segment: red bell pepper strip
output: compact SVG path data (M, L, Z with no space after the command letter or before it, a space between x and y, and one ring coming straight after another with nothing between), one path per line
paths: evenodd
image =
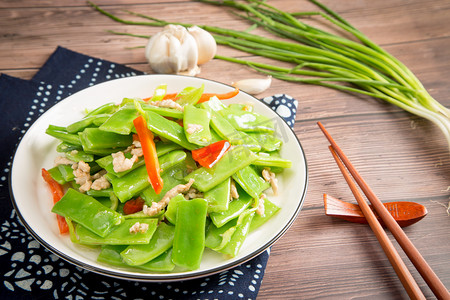
M123 213L126 215L132 214L143 210L143 205L144 207L145 202L141 197L137 197L139 198L132 199L126 202L125 203L123 209Z
M208 93L203 93L202 95L197 103L200 103L208 101L211 97L216 96L219 100L229 99L235 96L239 93L239 89L238 88L234 88L236 89L232 91L227 93L222 94Z
M44 180L48 185L51 191L53 199L53 203L55 204L57 202L64 196L64 192L62 186L52 178L50 174L46 169L42 168L41 173ZM69 229L66 221L65 218L59 215L56 215L58 224L59 230L61 234L69 233Z
M215 165L226 152L227 152L231 145L228 140L222 140L199 149L192 150L192 158L196 161L202 166L206 168L210 168Z
M154 141L154 137L151 131L147 127L146 119L141 115L134 119L133 121L135 128L140 140L144 156L145 163L150 182L157 195L160 193L163 187L163 181L160 175L160 168L155 145Z

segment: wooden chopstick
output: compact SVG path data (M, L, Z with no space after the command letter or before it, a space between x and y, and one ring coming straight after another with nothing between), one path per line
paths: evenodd
M417 249L394 219L383 205L382 203L361 176L321 123L317 122L320 128L330 143L332 148L346 167L370 202L377 213L391 232L399 244L425 281L435 295L439 299L450 299L450 294L447 289L428 264Z
M347 170L331 146L329 148L351 190L353 193L363 213L386 255L398 276L406 291L411 299L426 299L410 272L392 243L371 209L356 186Z

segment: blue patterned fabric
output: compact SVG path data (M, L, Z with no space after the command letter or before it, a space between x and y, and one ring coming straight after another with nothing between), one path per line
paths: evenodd
M8 179L13 153L21 137L36 119L56 103L68 96L89 86L112 79L144 74L143 73L121 65L77 53L59 46L38 73L29 81L2 74L0 78L0 136L0 200L2 207L0 211L0 263L1 267L0 278L0 299L173 299L255 299L262 281L269 254L267 250L257 257L235 268L208 277L180 282L162 283L149 283L123 280L104 276L77 267L53 254L37 242L24 228L12 206L9 194ZM297 101L286 95L281 94L262 99L293 127L297 105Z

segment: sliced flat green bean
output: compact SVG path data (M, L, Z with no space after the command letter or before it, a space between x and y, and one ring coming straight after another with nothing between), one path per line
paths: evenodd
M137 116L137 112L134 106L127 106L120 109L110 116L99 128L101 131L111 132L124 135L128 135L131 133L133 126L133 121Z
M147 245L150 241L157 227L158 220L154 218L146 218L144 219L130 219L124 220L119 226L114 226L110 232L106 236L102 237L94 233L80 224L76 224L76 232L80 244L91 245L136 245L143 244ZM148 229L144 232L130 233L130 228L138 222L141 224L148 224Z
M173 245L172 260L176 265L189 270L199 269L205 245L205 231L207 208L207 202L205 199L197 198L189 201L180 202L178 206Z
M172 248L169 248L171 249L167 250L163 253L157 257L146 263L142 265L136 266L137 268L153 272L168 272L172 271L175 267L175 265L172 261Z
M94 156L93 154L89 154L83 151L73 150L74 151L66 152L65 155L69 160L76 162L84 161L82 162L90 162L94 161Z
M191 150L198 148L198 146L189 142L186 137L184 131L183 127L173 121L167 119L154 112L150 111L146 111L147 119L147 125L149 129L157 135L173 142L180 145L186 149Z
M157 257L172 247L174 237L175 227L164 223L160 223L148 244L138 245L131 245L121 252L121 256L124 261L129 265L135 266L144 264L148 262Z
M252 166L248 166L244 168L237 171L232 177L248 194L254 198L258 198L262 192L270 187L270 183L264 180L264 178L258 174Z
M259 154L258 156L257 154L257 158L252 164L254 165L267 167L271 167L290 168L292 165L292 161L275 156Z
M248 135L254 139L258 141L261 147L261 151L270 152L280 150L282 145L282 141L275 136L274 134L257 132L247 132Z
M219 112L232 126L238 130L246 132L259 132L274 133L274 125L271 119L267 117L254 112L239 110L224 109L219 111Z
M171 198L164 215L167 220L171 223L175 225L176 223L176 215L179 203L183 201L187 201L182 194L178 194L178 195L172 198Z
M239 198L232 201L229 204L228 210L221 212L214 212L209 214L212 221L216 227L221 227L230 221L236 218L250 206L253 202L253 198L242 190L241 188L237 187L239 195Z
M215 212L222 212L227 210L228 208L230 197L230 183L231 179L229 178L224 181L208 191L204 193L204 197L208 202L208 213Z
M210 121L210 113L206 110L198 108L193 105L189 104L184 107L184 115L183 120L184 130L187 138L189 142L198 145L202 146L206 146L210 144L212 138L209 125Z
M65 217L69 218L85 227L100 236L105 237L112 229L123 221L123 216L115 211L105 207L93 197L78 192L71 188L70 187L63 197L53 207L51 211Z
M113 148L111 149L117 148L126 147L132 144L132 135L125 135L109 132L102 131L98 128L86 128L80 135L81 140L85 151L90 150L106 149Z
M264 213L261 215L255 212L255 216L254 216L250 226L250 231L252 231L256 229L266 222L277 213L280 209L280 207L275 204L268 199L264 199Z
M250 231L250 226L255 213L254 211L250 213L246 213L241 220L238 220L238 224L229 242L225 246L225 247L217 251L226 254L234 258L238 253L244 242L247 236Z

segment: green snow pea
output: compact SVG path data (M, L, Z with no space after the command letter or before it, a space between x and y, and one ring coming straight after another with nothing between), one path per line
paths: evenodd
M111 115L105 115L107 114L99 116L93 120L93 125L97 127L101 126L106 120L108 120Z
M134 106L125 106L120 109L109 117L99 128L101 131L111 132L123 135L129 135L133 128L133 121L137 116L137 112Z
M151 185L148 179L148 174L145 165L143 165L121 177L116 177L111 180L114 192L117 196L121 202L125 202ZM182 162L186 157L186 153L180 150L176 150L166 154L159 158L160 167L161 171L161 175L165 173L165 171L178 164Z
M205 231L207 208L207 201L201 198L197 198L189 201L180 202L178 206L173 245L172 260L176 265L189 270L194 270L199 268L205 246Z
M75 162L79 162L82 161L88 163L86 162L90 162L94 161L94 157L93 154L89 154L83 151L73 150L74 151L66 152L65 154L66 158Z
M184 130L187 138L189 142L198 145L202 146L206 146L210 144L212 138L209 125L210 121L210 113L206 110L198 108L193 105L189 104L184 107L184 115L183 120Z
M174 238L175 227L162 222L158 226L151 239L149 243L140 245L131 245L124 249L120 254L124 262L131 266L135 266L144 264L152 260L160 255L172 247L173 242Z
M47 170L52 178L57 182L62 185L66 183L67 181L61 172L58 165L55 167L51 168Z
M273 134L268 133L264 132L246 132L250 137L258 141L261 147L262 152L263 151L268 152L276 151L280 149L282 145L282 141L279 139Z
M228 208L230 197L230 183L231 179L229 178L224 181L208 191L204 193L204 197L208 202L208 213L215 212L219 212L226 211Z
M235 231L238 218L235 218L224 225L220 227L215 226L214 223L210 223L207 229L205 241L205 247L215 250L222 249L230 240L232 235Z
M210 110L211 116L211 120L210 122L211 126L220 137L229 141L233 145L244 145L253 151L260 151L261 147L258 142L244 132L240 131L236 129L223 117L216 111Z
M256 160L252 163L254 165L268 167L269 167L290 168L292 165L292 161L276 156L268 155L264 155L260 153L259 153Z
M258 198L262 192L270 187L270 183L268 182L262 177L258 174L252 166L248 166L239 170L234 174L232 176L235 181L251 196L254 198Z
M93 110L89 112L85 115L85 118L92 116L104 114L111 114L115 112L118 107L118 106L113 103L107 103L105 104L100 106Z
M192 172L187 176L185 178L186 182L192 178L196 181L193 184L194 187L203 192L206 192L225 180L239 170L251 164L256 159L256 155L245 146L237 146L232 149L228 150L224 155L213 167L209 168L202 167Z
M102 237L94 233L85 227L79 224L76 225L76 233L80 244L91 245L103 245L107 244L112 245L129 245L148 244L152 237L157 227L158 220L154 218L146 218L144 219L126 219L119 226L114 226L110 232L106 236ZM130 229L136 222L148 224L148 230L144 232L130 233Z
M184 131L183 127L173 121L167 119L154 112L150 111L146 111L147 119L147 125L149 129L157 135L173 142L180 145L186 149L191 150L198 148L198 146L189 142L186 137Z
M58 165L58 168L61 174L66 182L70 182L70 181L74 180L75 177L73 173L73 169L72 169L71 165Z
M86 192L86 194L95 198L100 197L105 197L109 198L112 193L113 193L113 190L110 186L110 188L99 190L95 190L91 189Z
M256 213L251 223L250 227L250 231L252 231L256 229L263 224L268 220L280 210L280 207L275 204L268 199L264 199L264 214L260 215Z
M212 221L216 227L221 227L230 221L236 218L248 208L252 203L254 199L239 187L237 188L239 194L239 198L234 200L229 203L228 210L221 212L213 212L209 214Z
M149 271L156 272L168 272L172 271L175 267L175 265L172 261L172 248L168 249L170 250L167 250L163 253L157 257L146 263L142 265L136 266L137 268L142 269Z
M176 215L179 203L183 201L187 201L182 194L178 194L178 195L172 198L171 198L164 215L165 217L170 223L175 224L176 224Z
M76 191L70 187L65 195L53 206L52 211L62 216L67 217L80 224L103 238L112 230L114 226L119 225L123 220L123 216L115 211L108 208L103 205L94 198Z
M101 118L103 119L105 117L107 118L111 115L107 114L100 114L98 115L92 115L84 118L67 126L66 128L69 133L76 133L84 130L84 129L93 125L95 120Z
M235 258L236 254L237 255L247 236L250 231L250 226L253 218L256 213L248 211L242 215L239 219L236 228L229 241L223 248L217 251Z
M162 141L155 143L157 155L159 157L174 150L183 149L182 146L172 142L160 142Z
M177 96L178 99L175 101L182 106L186 105L187 104L191 104L195 105L199 100L204 91L204 85L202 84L203 85L199 88L191 87L187 87L182 90Z
M74 145L66 142L62 142L57 146L56 151L62 153L69 152L75 150L79 151L82 150L81 144L79 145Z
M112 149L119 148L123 148L128 146L132 144L132 135L124 135L111 132L106 132L97 128L86 128L80 135L80 139L81 139L84 150Z
M274 125L270 118L259 114L258 113L241 110L224 109L219 111L219 112L232 126L238 130L246 132L259 132L274 133Z
M66 128L64 127L49 125L47 129L46 130L46 134L47 134L56 138L62 141L73 145L77 145L81 146L82 144L80 138L78 134L74 134L67 132Z
M126 246L120 245L105 245L101 247L101 251L97 259L97 261L121 267L132 267L123 261L120 254ZM175 266L171 260L172 249L169 249L157 257L150 261L142 265L136 266L137 268L142 269L147 271L158 272L169 272L173 270Z
M159 101L163 99L167 92L167 84L162 84L155 88L153 95L151 99L153 101Z
M121 267L125 267L128 265L127 264L123 262L121 257L120 254L121 251L127 247L124 245L103 245L99 254L97 258L97 262L102 262L107 264Z

